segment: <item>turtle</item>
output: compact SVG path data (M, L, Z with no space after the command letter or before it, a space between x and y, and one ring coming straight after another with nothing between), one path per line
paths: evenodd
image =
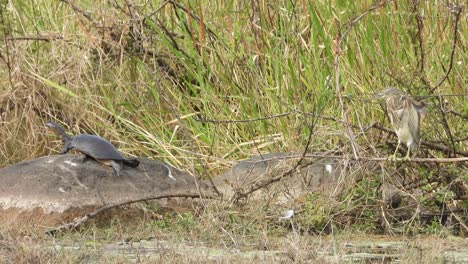
M59 154L64 154L68 152L72 149L74 149L84 154L83 162L90 157L103 164L112 167L117 176L119 176L124 164L134 168L138 166L140 162L136 159L130 159L124 158L118 150L108 141L101 137L95 135L83 134L77 135L72 137L66 134L64 129L59 125L53 122L47 122L46 126L52 130L56 134L61 137L64 144L63 150Z

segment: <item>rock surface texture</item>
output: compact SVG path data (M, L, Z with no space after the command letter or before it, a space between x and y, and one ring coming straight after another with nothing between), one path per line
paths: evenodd
M201 191L206 194L214 194L208 181L199 181L193 176L164 163L150 159L140 158L140 165L136 168L124 166L120 176L115 175L111 168L91 159L84 161L82 155L67 154L46 156L12 165L0 169L0 208L5 212L41 211L45 214L71 212L88 207L99 207L155 196L173 194L197 194ZM230 198L236 190L244 190L253 184L265 182L273 177L277 177L292 169L297 162L298 158L298 153L271 153L241 161L223 174L215 177L213 182L226 198ZM336 191L336 187L342 180L342 166L337 160L321 158L311 161L299 169L295 169L292 175L266 189L269 195L273 195L285 201L300 197L305 192L316 191L330 195ZM172 198L157 201L161 206L178 207L192 206L191 200ZM262 191L255 194L262 196Z
M82 155L58 155L46 156L36 159L23 162L6 167L0 169L0 207L4 209L30 209L41 208L47 213L55 212L59 213L71 208L87 206L100 206L156 195L187 192L196 193L198 189L194 177L171 166L154 160L140 158L141 164L136 168L124 167L120 176L116 176L110 167L101 164L93 160L82 161ZM199 188L207 188L205 184L199 183Z
M214 178L214 182L220 191L229 197L236 190L242 190L253 184L266 182L273 177L280 176L294 168L301 154L299 153L269 153L261 156L254 157L241 161L221 175ZM274 186L270 186L269 191L276 189L277 192L287 192L297 198L303 191L316 191L323 192L332 190L342 178L342 164L337 160L325 158L320 158L312 161L294 170L292 177L288 177Z

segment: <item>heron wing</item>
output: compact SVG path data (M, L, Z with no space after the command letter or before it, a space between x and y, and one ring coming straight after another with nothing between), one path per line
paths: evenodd
M426 116L427 114L427 110L426 108L422 103L414 102L414 105L417 112L420 118L420 123L422 123L422 122Z
M411 111L410 109L411 113L409 116L409 120L408 124L410 129L411 134L413 138L413 144L415 145L411 146L411 147L414 152L419 148L420 140L420 126L422 122L427 113L426 109L425 109L424 105L421 104L417 102L411 100L410 102L409 100Z
M399 129L401 125L401 121L405 112L405 97L403 96L397 96L387 100L387 109L390 115L390 120L395 130Z

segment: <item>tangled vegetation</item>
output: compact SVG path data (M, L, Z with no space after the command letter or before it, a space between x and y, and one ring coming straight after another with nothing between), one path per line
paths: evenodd
M14 1L0 0L0 166L58 152L57 144L49 144L56 138L47 132L43 124L50 120L64 125L74 133L99 134L115 143L125 154L161 160L206 179L219 174L241 159L262 153L281 152L327 153L348 160L346 186L339 195L331 197L313 192L305 193L295 203L301 213L296 216L295 230L316 234L328 233L349 227L371 233L439 234L444 231L466 236L468 203L467 162L439 163L436 159L468 157L467 53L466 48L467 29L465 8L453 1L232 1L145 1L80 1L62 0ZM229 205L209 204L203 212L186 213L154 221L153 228L182 230L201 233L192 236L226 236L225 232L210 230L204 218L217 219L235 242L239 236L279 235L292 227L287 224L266 228L260 220L270 205L249 205L242 200L238 207L225 209ZM422 142L418 157L433 159L426 162L387 162L376 159L389 157L397 144L381 102L370 100L373 94L389 86L398 87L426 104L429 114L422 126ZM288 176L276 180L288 181Z

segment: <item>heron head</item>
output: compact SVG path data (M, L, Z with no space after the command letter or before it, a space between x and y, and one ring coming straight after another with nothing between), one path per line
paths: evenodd
M376 99L394 97L392 96L397 96L404 95L404 93L400 90L398 88L392 87L387 87L380 92L374 95L375 100Z

